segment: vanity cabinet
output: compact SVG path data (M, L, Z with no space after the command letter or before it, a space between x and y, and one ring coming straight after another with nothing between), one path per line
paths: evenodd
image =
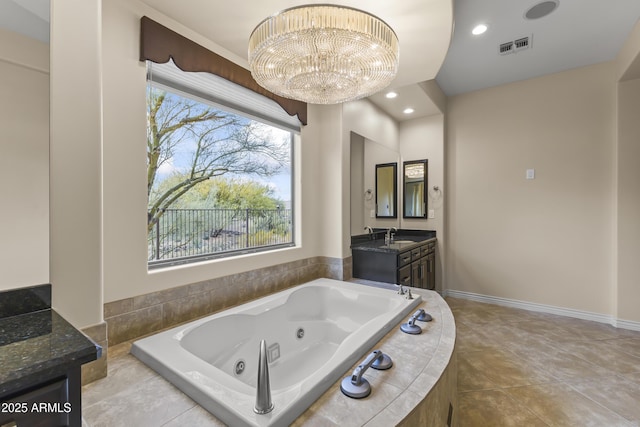
M352 246L353 264L353 277L426 289L435 290L435 238L415 242L391 244L387 245L371 243Z
M432 290L435 289L435 242L430 242L411 250L398 254L397 284Z
M82 422L80 409L81 401L80 367L79 366L60 377L26 388L10 398L1 398L2 409L0 413L0 427L9 426L33 426L44 427L81 426Z
M51 284L30 287L14 289L0 292L0 376L0 427L11 426L40 427L82 427L81 404L81 365L100 358L103 350L51 308Z

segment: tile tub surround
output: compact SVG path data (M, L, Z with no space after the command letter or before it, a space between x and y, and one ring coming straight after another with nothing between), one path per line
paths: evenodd
M102 322L99 324L81 329L81 331L100 346L102 349L101 357L94 361L82 365L81 372L82 385L85 385L98 379L106 377L107 373L108 346L107 333L107 326L106 322Z
M328 278L343 280L350 276L350 265L351 258L341 259L325 257L314 257L222 277L125 299L104 304L104 317L107 324L108 342L110 346L118 345L221 310L250 301L269 294L319 278Z
M364 374L372 386L372 394L367 398L358 400L346 397L340 391L340 379L294 422L292 426L391 426L446 426L449 413L449 404L453 408L451 426L457 426L457 368L454 348L456 337L453 317L447 305L436 292L422 290L413 290L422 295L424 301L421 306L434 316L434 322L421 324L425 332L416 336L403 334L397 326L371 349L379 349L393 357L394 366L388 371L369 370ZM90 427L119 425L154 426L223 426L221 422L169 383L128 353L110 358L108 377L83 387L83 407L86 425ZM349 375L361 360L344 373Z

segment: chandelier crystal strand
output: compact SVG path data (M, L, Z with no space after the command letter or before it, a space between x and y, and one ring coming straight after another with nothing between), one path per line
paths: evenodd
M397 73L399 52L397 36L391 28L381 19L360 10L342 6L326 5L306 5L285 10L262 21L250 35L248 54L252 75L258 84L277 95L314 104L332 104L358 99L374 94L389 85Z

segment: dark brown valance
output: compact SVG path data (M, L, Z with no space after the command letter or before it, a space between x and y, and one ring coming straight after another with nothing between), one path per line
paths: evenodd
M274 94L258 85L251 75L250 71L238 65L173 31L143 15L141 19L141 33L140 56L141 61L149 60L156 63L165 63L172 59L181 70L192 72L208 72L219 76L251 90L275 101L291 116L296 115L303 125L307 125L307 104L300 101L288 99Z

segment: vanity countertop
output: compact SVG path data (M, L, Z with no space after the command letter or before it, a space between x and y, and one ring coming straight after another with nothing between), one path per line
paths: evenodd
M73 367L95 360L101 356L102 348L74 327L50 307L51 295L51 285L42 285L33 287L0 292L0 367L0 396L8 396L31 385L51 378Z
M351 249L354 250L389 253L398 253L410 250L425 243L434 241L436 240L435 231L421 231L413 233L409 230L399 230L395 235L394 239L390 244L385 244L384 233L378 232L372 234L371 237L378 237L369 240L361 238L361 236L353 236Z

